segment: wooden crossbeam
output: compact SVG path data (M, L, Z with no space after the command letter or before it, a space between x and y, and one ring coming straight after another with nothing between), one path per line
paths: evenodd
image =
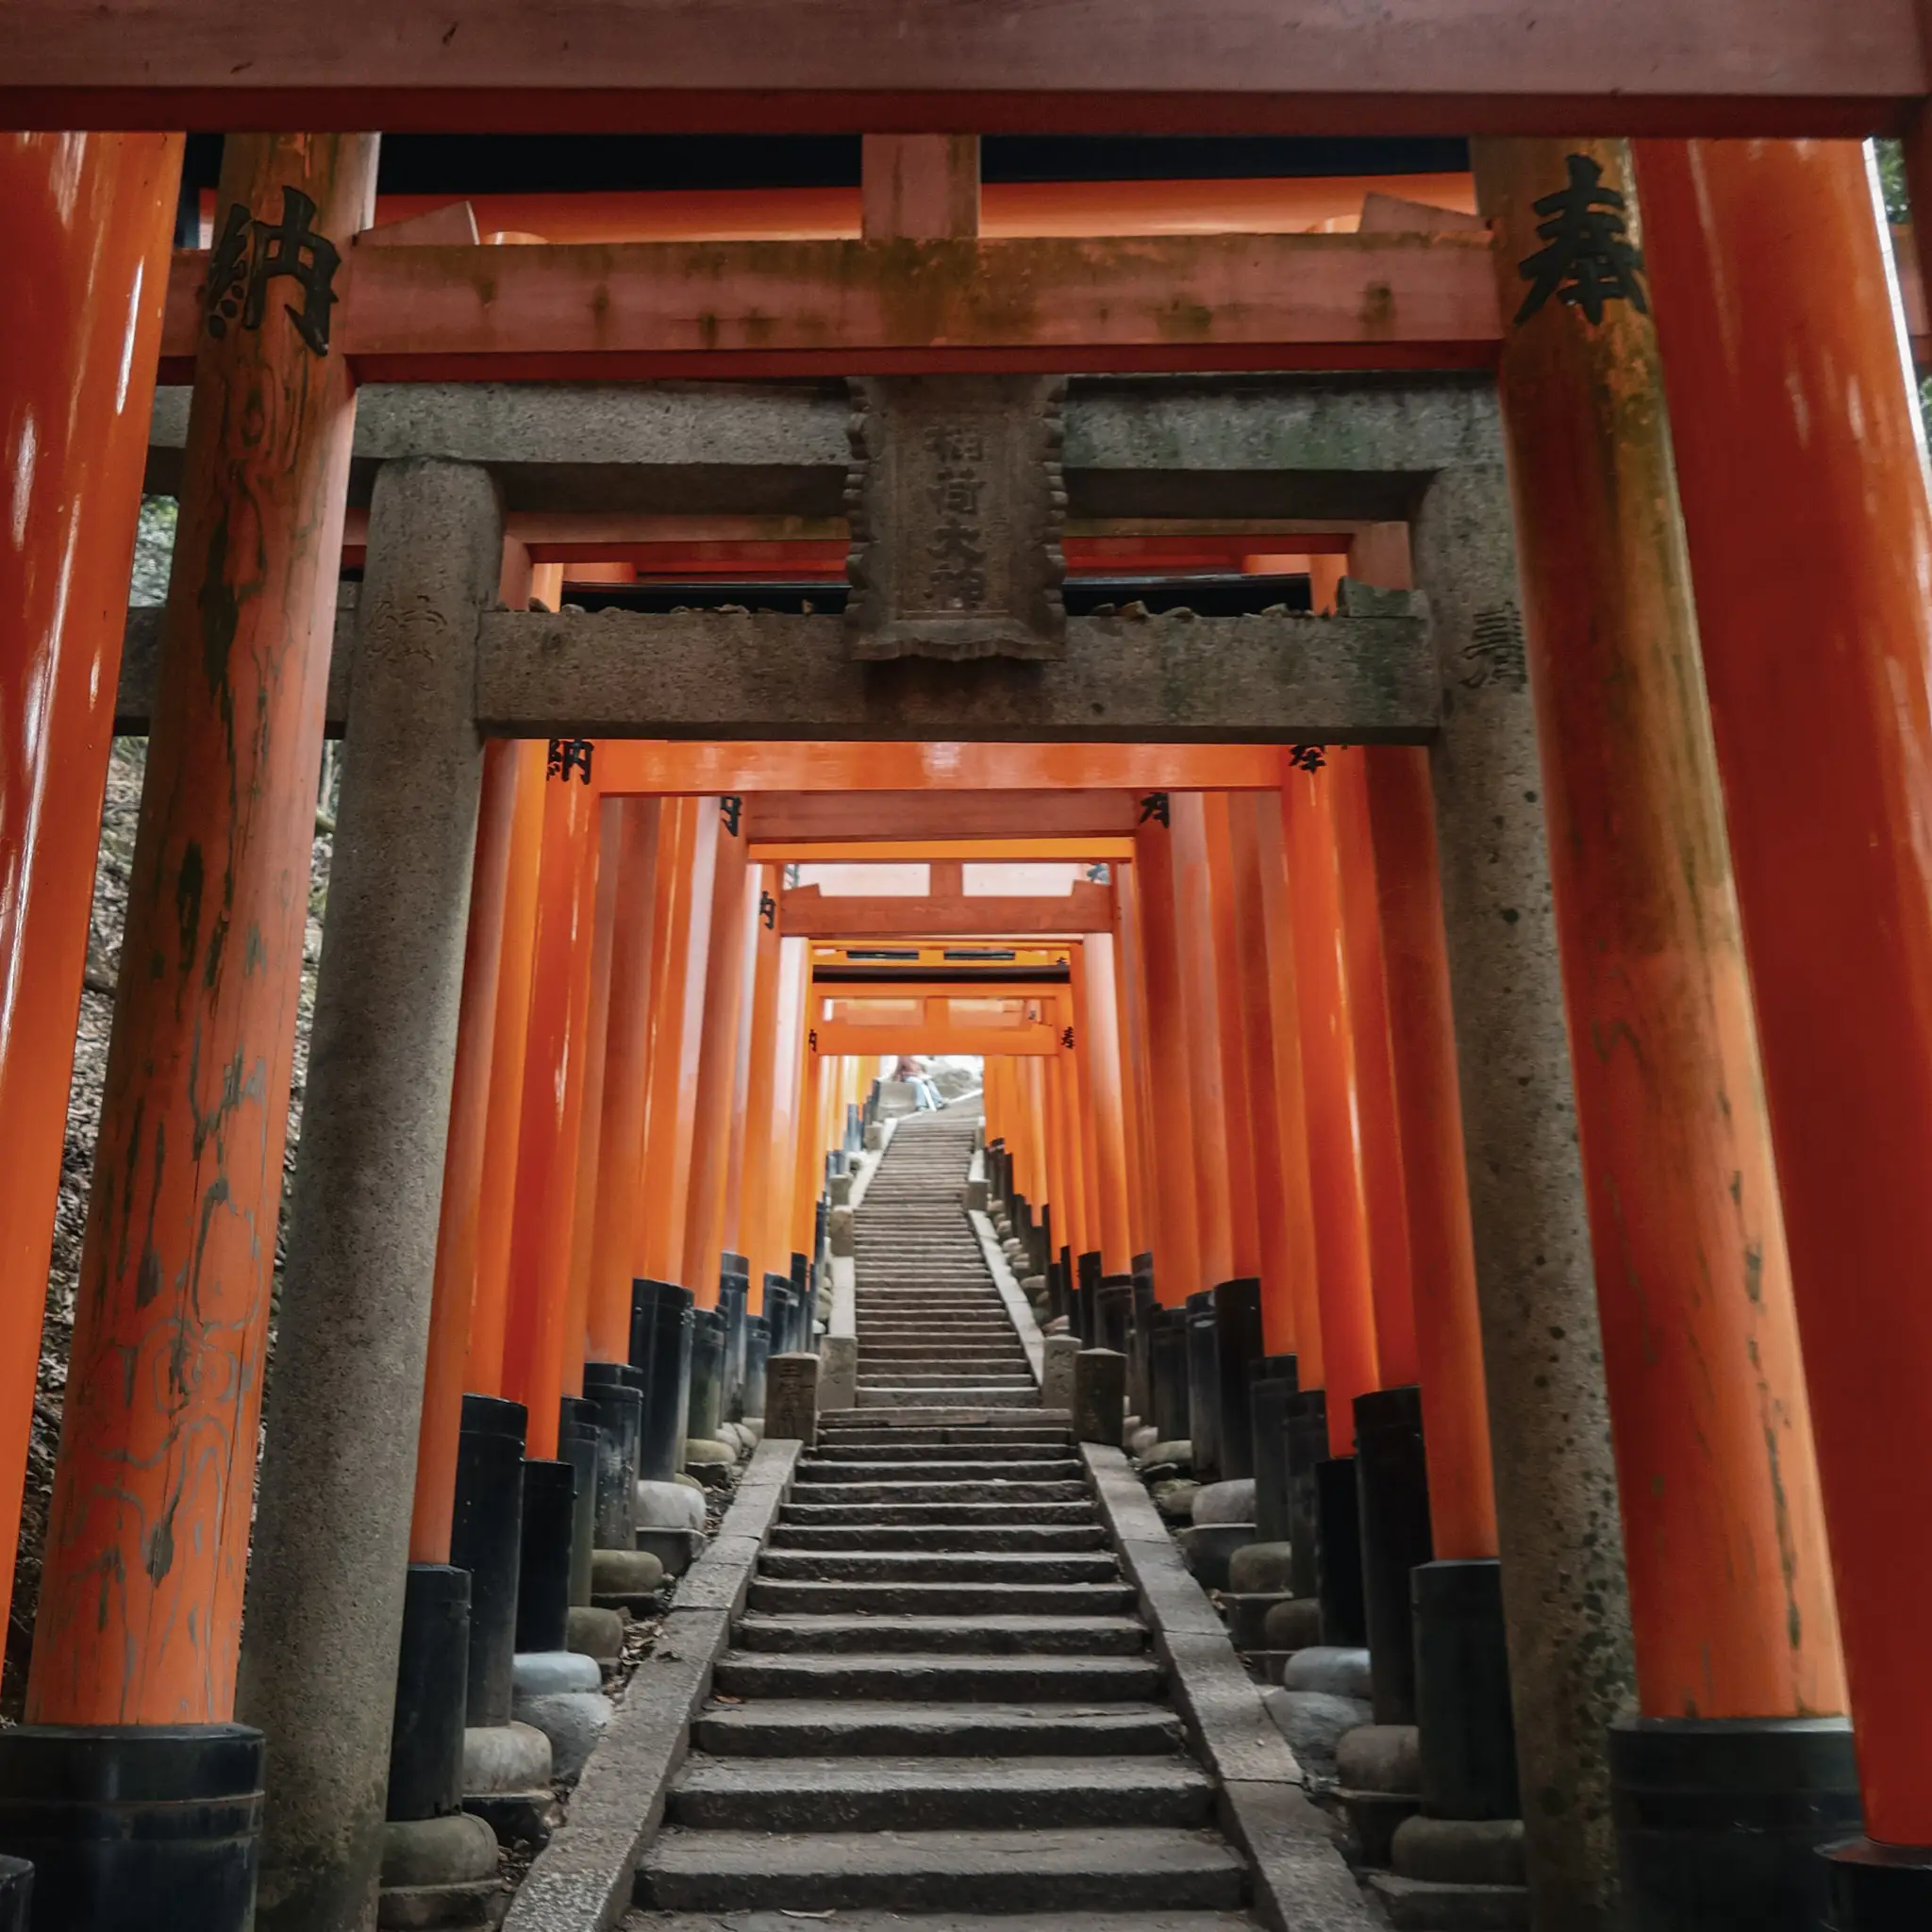
M1057 838L892 839L882 833L874 842L768 841L754 838L749 850L750 862L779 864L962 862L991 864L1091 862L1131 859L1134 847L1129 838L1099 835Z
M824 939L860 940L878 938L971 937L991 939L1046 934L1071 935L1113 930L1113 904L1111 888L1081 881L1069 894L1056 897L973 896L865 897L824 894L817 886L791 888L779 895L779 930L789 935Z
M1236 235L910 242L743 242L351 249L338 278L331 339L365 381L526 381L1032 370L1043 373L1391 368L1450 369L1487 366L1500 342L1500 317L1486 233L1440 235ZM208 256L190 251L175 256L163 334L163 379L186 381L191 371Z
M1052 1026L977 1027L910 1023L902 1025L820 1022L812 1030L817 1039L813 1050L823 1056L912 1055L1010 1055L1045 1058L1058 1051L1058 1036Z
M0 125L16 128L421 129L910 133L1632 133L1849 136L1898 128L1928 82L1911 0L1224 0L1179 14L1163 0L924 0L917 7L841 0L485 0L438 11L378 0L334 0L324 8L262 7L258 0L8 0Z
M1418 616L1095 616L1069 620L1066 657L1042 662L906 660L857 665L846 655L842 618L775 613L639 615L608 610L595 614L500 612L483 619L477 686L477 722L490 735L740 739L809 738L1037 741L1290 742L1424 741L1437 725L1441 692L1425 621Z
M1079 837L1120 838L1130 836L1139 818L1139 802L1132 791L1017 791L981 793L874 792L858 795L817 793L766 793L746 801L746 826L755 851L795 843L868 845L884 841L997 839L1051 840Z

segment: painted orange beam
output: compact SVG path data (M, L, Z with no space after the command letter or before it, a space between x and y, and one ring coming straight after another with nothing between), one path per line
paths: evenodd
M867 898L823 893L817 886L792 888L781 894L781 931L807 938L910 937L957 935L962 937L1070 934L1111 930L1111 888L1082 882L1064 897L974 897Z
M815 1024L819 1053L825 1057L908 1055L979 1055L1046 1056L1058 1051L1055 1030L1049 1026L983 1027L934 1024L922 1020L899 1024L879 1024L824 1020Z
M342 263L331 332L362 381L625 379L1031 369L1057 374L1128 370L1478 368L1493 361L1501 328L1486 234L1235 235L898 242L695 242L360 249ZM175 259L162 357L190 355L208 257L187 250Z
M950 741L884 741L852 744L819 741L687 741L616 740L598 742L595 758L596 784L603 792L675 794L1026 791L1048 789L1131 791L1138 795L1156 790L1270 790L1283 782L1286 754L1280 745L1016 744Z
M410 130L871 133L1357 134L1369 101L1377 125L1392 133L1593 133L1608 128L1679 135L1865 135L1897 128L1928 88L1910 0L1869 0L1851 17L1829 0L1710 0L1692 10L1666 0L1632 0L1617 11L1528 0L1446 0L1424 14L1227 0L1176 36L1171 8L1143 0L962 0L921 20L923 32L881 33L871 10L742 0L640 16L629 8L553 15L493 0L449 30L441 17L401 17L380 0L353 0L298 18L237 0L182 0L154 10L77 15L63 0L15 0L2 117L8 126L168 125L215 128L368 126Z
M1132 857L1132 840L1128 834L1093 834L1073 837L1002 837L935 839L894 837L884 824L872 839L830 841L754 839L751 851L755 862L791 863L892 863L945 861L981 863L1083 863L1123 861Z
M755 853L791 841L819 845L866 843L883 840L932 841L1131 838L1138 805L1130 791L1072 791L1057 789L1032 791L957 791L756 793L746 798L746 820Z
M9 1156L0 1170L0 1619L6 1628L33 1407L100 822L125 622L124 599L136 529L181 138L173 135L46 134L0 142L0 219L11 249L34 263L0 307L0 469L10 477L10 541L0 545L0 954L6 983L0 1009L0 1118L8 1123Z

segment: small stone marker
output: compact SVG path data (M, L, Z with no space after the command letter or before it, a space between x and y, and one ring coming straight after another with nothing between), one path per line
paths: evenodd
M1078 1352L1074 1358L1073 1424L1076 1440L1120 1447L1125 1414L1125 1382L1127 1359L1123 1353L1096 1348Z
M769 1358L767 1369L766 1441L797 1439L809 1448L816 1445L817 1432L819 1358L816 1354L790 1353Z
M1081 1351L1078 1339L1070 1335L1046 1336L1043 1340L1041 1404L1045 1409L1074 1409L1075 1393L1075 1364Z
M827 1218L827 1235L832 1256L841 1258L852 1258L856 1252L854 1223L854 1210L848 1206L831 1206Z

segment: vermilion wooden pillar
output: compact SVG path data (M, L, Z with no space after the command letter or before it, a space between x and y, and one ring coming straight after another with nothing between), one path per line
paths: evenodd
M1427 751L1418 747L1375 746L1364 754L1401 1127L1416 1338L1427 1456L1432 1538L1438 1560L1492 1559L1498 1549L1486 1389L1433 803Z
M1740 142L1640 145L1643 218L1717 750L1745 936L1844 1645L1867 1832L1903 1854L1845 1860L1838 1909L1847 1925L1907 1924L1932 1911L1932 1667L1916 1607L1932 1589L1932 1548L1915 1527L1932 1506L1932 1303L1920 1288L1932 1239L1932 879L1924 829L1932 821L1932 522L1920 437L1866 156L1851 143Z
M643 1256L639 1274L691 1287L699 1307L714 1305L718 1288L682 1279L692 1164L692 1137L715 873L721 830L716 797L680 800L686 836L680 841L663 989L654 1026L643 1204L644 1208Z
M655 956L657 889L663 807L656 798L623 799L615 858L615 899L593 1233L588 1328L589 1358L618 1363L629 1360L633 1268L649 1076L650 1001Z
M1308 1142L1308 1162L1315 1220L1321 1335L1331 1448L1338 1457L1353 1453L1353 1399L1380 1386L1365 1201L1356 1124L1358 1108L1341 918L1331 771L1292 774L1282 793Z
M1097 1185L1103 1269L1109 1274L1126 1274L1133 1258L1130 1168L1126 1151L1127 1111L1121 1051L1122 1039L1115 945L1111 935L1090 935L1076 950L1083 958L1087 996L1088 1067L1093 1098L1094 1142L1091 1152Z
M1234 1275L1234 1222L1241 1185L1244 1184L1251 1210L1252 1171L1239 1176L1227 1129L1228 1101L1223 1053L1216 958L1216 929L1208 866L1203 794L1175 792L1171 801L1174 910L1192 1140L1191 1147L1199 1249L1200 1288L1209 1288Z
M575 1396L582 1394L582 1368L590 1351L591 1303L593 1275L609 1016L625 800L615 796L602 800L594 831L596 866L588 999L582 1035L573 1041L567 1078L579 1089L572 1103L579 1117L574 1175L575 1200L570 1237L570 1270L565 1306L562 1392Z
M1222 792L1200 793L1214 975L1216 1031L1220 1048L1222 1097L1229 1174L1231 1276L1258 1277L1261 1260L1259 1188L1260 1176L1254 1145L1250 1090L1251 1047L1246 1036L1239 939L1236 924L1235 881L1228 794Z
M807 991L803 1013L791 1209L791 1251L806 1254L816 1266L818 1257L814 1243L816 1206L823 1189L819 1124L822 1111L822 1089L827 1073L811 1038L822 1005L811 991L808 959L806 971Z
M1343 947L1357 1099L1357 1116L1379 1375L1384 1387L1403 1387L1419 1381L1407 1208L1394 1065L1391 1057L1383 939L1361 747L1336 747L1327 753L1334 799Z
M95 1166L27 1700L32 1724L159 1724L225 1721L232 1708L304 930L309 855L353 422L351 377L301 292L275 280L257 327L245 304L200 332L178 528ZM220 206L276 224L291 190L314 205L313 227L340 253L368 218L375 181L374 136L228 137Z
M1143 971L1139 950L1138 875L1132 864L1116 864L1113 869L1115 894L1113 935L1124 1110L1130 1202L1130 1249L1135 1256L1151 1252L1154 1241L1155 1211L1148 1145L1149 1081Z
M0 999L0 1108L11 1151L0 1170L0 1624L6 1626L35 1387L90 909L182 148L178 134L8 134L0 137L0 236L22 271L0 311L0 474L8 478L9 541L0 542L0 954L6 989Z
M1324 1374L1317 1290L1318 1263L1304 1097L1300 1027L1278 794L1242 792L1228 799L1244 1034L1250 1058L1251 1138L1256 1156L1264 1335L1269 1354L1296 1353L1300 1387L1321 1388Z
M1069 948L1070 999L1062 1006L1062 1039L1070 1028L1074 1045L1068 1049L1073 1075L1074 1144L1079 1158L1082 1215L1088 1251L1103 1253L1105 1246L1097 1145L1097 1103L1091 1061L1093 1042L1085 947L1076 943Z
M741 799L724 800L716 838L716 859L701 1014L701 1036L692 1119L689 1205L682 1255L683 1279L697 1291L701 1306L713 1306L717 1299L738 1060L739 1026L743 991L748 842L741 830Z
M749 1058L743 1108L744 1131L736 1248L748 1258L750 1313L763 1311L763 1274L768 1271L785 1273L789 1255L789 1215L783 1250L773 1237L772 1174L776 1171L780 1120L781 1064L789 1068L782 1030L781 940L776 929L777 868L767 865L755 868L748 876L753 924Z
M464 1389L475 1393L501 1395L517 1171L544 813L546 743L540 740L514 742L514 799L506 877L501 950L492 1024L480 1199L477 1221L475 1279Z
M575 775L553 772L546 782L542 848L518 1151L515 1212L502 1376L502 1393L528 1408L527 1453L532 1459L556 1458L559 1396L566 1391L572 1246L576 1216L576 1158L581 1129L584 1086L579 1062L585 1051L593 959L593 926L601 803L597 793Z
M485 750L440 1218L408 1556L412 1563L446 1563L449 1559L461 1408L475 1291L493 1041L516 804L518 747L513 741L494 741Z
M1151 1090L1147 1143L1156 1203L1155 1279L1158 1299L1162 1306L1180 1307L1190 1294L1206 1286L1194 1174L1192 1106L1188 1059L1188 1037L1176 921L1172 794L1158 793L1141 800L1141 820L1135 833L1136 907L1145 997Z

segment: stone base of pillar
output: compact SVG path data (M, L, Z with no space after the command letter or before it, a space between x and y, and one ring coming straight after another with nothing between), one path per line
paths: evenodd
M163 1726L31 1725L0 1733L0 1852L33 1865L32 1919L37 1926L87 1928L87 1932L246 1932L253 1922L263 1802L263 1734L246 1725L221 1724Z
M485 1820L460 1813L385 1824L377 1920L378 1927L473 1928L492 1925L502 1898L495 1833Z
M1900 1932L1932 1924L1932 1847L1901 1847L1857 1838L1823 1848L1830 1887L1831 1913L1829 1923L1837 1932Z
M462 1808L489 1824L501 1845L510 1848L520 1840L540 1848L563 1821L551 1786L553 1760L549 1738L532 1725L512 1722L467 1728L464 1738Z
M1850 1723L1842 1718L1716 1719L1637 1718L1610 1727L1609 1761L1627 1924L1634 1932L1713 1932L1747 1924L1756 1932L1809 1932L1825 1919L1834 1868L1815 1853L1858 1829L1862 1817Z

